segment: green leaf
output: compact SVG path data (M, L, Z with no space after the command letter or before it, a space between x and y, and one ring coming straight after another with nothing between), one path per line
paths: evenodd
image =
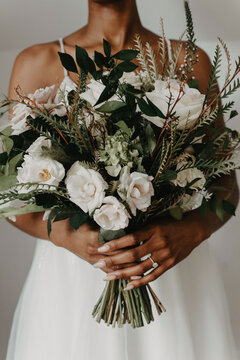
M14 144L13 140L9 137L7 136L9 135L3 135L1 132L2 136L1 134L0 137L2 141L4 147L8 155L10 153L14 145Z
M13 186L17 183L17 180L15 175L10 175L12 176L0 176L0 191L3 192L1 191L5 191L7 190Z
M207 207L207 202L206 198L203 197L202 202L200 208L200 210L201 214L205 216L206 215Z
M104 52L107 57L111 57L111 45L107 40L103 39L103 44Z
M106 230L102 228L100 228L100 231L98 237L99 243L101 243L101 244L106 242L109 241L120 238L126 235L126 233L124 229L116 230L117 231L110 230Z
M153 108L151 109L155 110L156 116L159 116L161 118L166 119L166 117L161 111L151 100L147 98L147 99L148 104Z
M187 83L190 88L200 89L199 88L199 81L196 79L190 79Z
M90 72L92 74L97 70L93 61L89 56L86 50L83 48L76 45L75 49L76 53L76 59L77 63L82 70L86 73Z
M225 200L223 200L222 203L223 208L225 212L231 215L236 216L236 207L232 203Z
M75 61L74 60L72 56L66 53L64 53L58 52L62 64L65 69L71 72L78 73L78 72Z
M212 212L214 212L216 205L216 196L214 193L209 202L209 207Z
M135 70L135 69L139 66L131 62L123 61L125 62L123 62L118 65L117 65L116 69L120 70L124 72L131 72Z
M221 221L225 220L224 219L224 216L226 212L225 211L223 207L223 203L221 199L217 202L216 209L216 214Z
M0 153L0 165L6 165L7 159L8 161L8 156L7 152L2 152L4 153Z
M9 161L8 168L8 175L14 175L16 171L16 167L19 162L23 159L23 153L24 152L20 153L14 157Z
M7 207L0 209L0 218L7 217L16 216L25 214L29 213L40 212L44 211L44 208L36 205L37 204L31 204L19 208L13 207Z
M0 134L4 135L8 137L12 134L13 130L11 126L8 126L8 127L2 130L1 130Z
M99 52L95 51L94 54L94 58L96 65L100 68L102 68L104 64L105 60L105 58L103 54Z
M89 216L88 214L82 211L80 213L74 214L70 217L69 222L70 226L75 230L79 230L77 229L82 225L88 220Z
M239 114L236 110L232 110L230 114L230 118L228 119L231 119L235 117Z
M106 101L103 105L98 108L96 108L97 111L107 113L111 113L121 108L126 106L126 104L124 102L120 101L112 100L114 101Z
M151 125L149 123L146 127L145 131L148 145L149 152L152 153L155 148L156 144L156 140L154 132Z
M47 228L48 236L49 238L52 228L52 222L59 212L61 212L61 208L57 207L55 208L53 208L50 213L48 219L47 224Z
M114 87L105 87L105 88L101 94L99 98L94 106L95 106L109 99L115 94L116 90Z
M181 220L183 216L183 213L181 208L179 207L175 207L177 208L173 208L169 210L170 215L175 219L177 220Z
M136 58L139 52L140 51L129 49L125 49L123 50L122 50L113 55L114 58L120 60L126 61L130 61Z
M121 120L122 121L118 121L115 125L119 127L119 128L122 132L127 134L129 138L131 136L131 132L129 128L125 122Z
M152 108L146 101L141 98L136 97L137 102L139 107L143 114L147 115L148 116L156 116L156 113Z
M158 182L161 181L161 182L164 181L168 181L175 180L177 177L177 172L173 170L167 169L159 176L158 181Z
M97 80L101 79L101 78L103 74L103 70L99 70L97 71L96 71L92 74L95 80Z

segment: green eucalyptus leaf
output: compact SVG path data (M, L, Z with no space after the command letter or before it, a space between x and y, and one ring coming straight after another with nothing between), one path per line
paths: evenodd
M78 73L77 67L75 62L72 56L66 53L64 53L58 52L60 59L62 64L65 69L71 72Z
M156 116L156 113L152 108L144 99L136 97L137 102L139 107L143 114L144 114L148 116Z
M154 112L155 110L155 116L157 116L161 118L166 119L166 117L161 111L151 100L147 98L147 101L149 105L150 105L153 110Z
M116 89L113 87L106 86L102 93L101 94L95 105L95 106L105 101L106 101L112 97L115 93Z
M97 111L107 113L111 113L127 105L124 102L120 101L112 100L114 101L107 101L102 105L98 108L96 108Z
M139 53L139 51L130 49L125 49L123 50L122 50L113 55L114 58L120 60L126 61L130 61L136 58Z
M8 137L12 134L13 130L11 126L6 127L5 129L1 130L0 134L4 135Z

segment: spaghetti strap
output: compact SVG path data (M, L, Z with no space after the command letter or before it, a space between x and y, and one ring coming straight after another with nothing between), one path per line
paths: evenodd
M62 53L65 53L63 39L62 37L60 38L59 39L60 49ZM66 69L64 67L64 77L68 76L68 73Z

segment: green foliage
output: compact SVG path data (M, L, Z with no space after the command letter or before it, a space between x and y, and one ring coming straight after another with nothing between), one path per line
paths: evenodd
M71 72L78 73L77 67L75 62L72 56L66 53L58 52L60 59L62 64L65 69Z
M209 81L208 86L206 93L204 104L208 103L212 98L214 94L216 91L217 81L219 78L221 62L222 54L221 50L219 45L217 45L215 51L214 59L213 62L211 70L211 73Z
M120 60L126 61L130 61L136 58L139 53L139 51L131 49L124 49L113 55L113 58Z
M97 108L95 109L99 112L107 113L111 113L121 108L126 106L126 104L124 102L120 101L112 100L114 101L106 101L104 104Z
M110 241L116 239L117 239L126 235L126 233L123 229L112 231L114 230L106 230L102 228L100 228L100 231L98 236L98 240L100 244L102 244L108 241Z
M76 60L79 67L79 68L87 74L88 72L92 74L97 70L93 61L89 56L87 52L84 48L77 46L76 47Z

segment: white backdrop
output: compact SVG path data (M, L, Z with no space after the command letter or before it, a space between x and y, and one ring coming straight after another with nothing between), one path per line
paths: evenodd
M0 7L0 94L6 94L13 61L18 53L24 48L36 43L50 41L66 35L87 23L87 0L73 0L69 1L57 0L1 0ZM17 230L2 219L0 223L1 228L0 235L0 360L4 360L13 313L24 281L31 263L35 243L34 239ZM240 54L240 37L239 22L240 4L239 0L211 0L191 0L191 5L195 21L196 31L200 46L212 57L217 36L220 36L226 40L234 57ZM240 314L239 310L240 296L239 279L240 265L239 261L240 255L240 217L232 219L222 228L208 240L217 260L227 294L233 330L236 341L239 345L240 335ZM158 33L160 16L164 18L167 35L171 38L177 38L185 27L183 1L175 0L162 1L156 0L138 0L139 8L142 21L145 26ZM240 119L239 117L231 123L240 130ZM240 111L240 95L236 98L236 105ZM238 207L238 217L240 212Z

